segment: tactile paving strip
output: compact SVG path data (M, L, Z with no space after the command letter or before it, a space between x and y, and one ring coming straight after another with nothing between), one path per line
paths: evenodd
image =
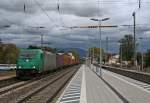
M59 102L60 103L80 103L81 88L82 80L82 69L79 69L79 70L73 78L66 89L65 90Z

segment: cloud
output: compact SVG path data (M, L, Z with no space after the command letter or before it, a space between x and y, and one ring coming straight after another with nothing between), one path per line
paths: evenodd
M102 38L104 43L107 36L110 40L114 42L110 44L110 51L117 52L118 48L117 41L121 38L126 34L133 34L133 26L127 27L121 25L133 25L133 19L132 15L133 11L136 11L136 32L137 38L142 37L148 38L143 41L148 43L149 35L150 31L150 25L149 27L150 18L149 20L150 15L149 11L150 7L147 3L146 5L147 0L142 1L141 9L138 9L138 5L137 0L124 0L118 1L110 0L100 1L100 11L98 7L98 2L95 0L74 0L76 1L68 0L60 0L59 2L52 0L0 0L0 15L1 13L0 22L0 37L6 42L11 42L16 44L21 47L23 46L25 47L31 44L36 44L40 45L40 35L44 33L44 39L47 43L48 41L52 43L50 46L57 47L65 46L70 47L75 46L73 47L78 47L87 49L90 45L94 45L98 46L99 36L99 29L70 29L66 27L77 26L98 25L98 23L89 19L93 18L97 18L99 16L104 17L108 17L111 19L102 23L102 25L118 25L118 28L112 28L102 29ZM24 3L26 7L26 9L24 13ZM147 49L148 45L144 44ZM105 47L105 42L102 46ZM58 3L59 5L59 11L58 8Z

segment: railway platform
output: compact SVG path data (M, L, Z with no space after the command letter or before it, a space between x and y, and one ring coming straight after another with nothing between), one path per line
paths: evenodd
M114 95L113 90L112 92L103 81L99 79L100 78L85 65L82 65L77 73L71 81L65 90L62 94L60 98L58 99L57 103L100 103L98 102L105 103L121 103L121 100L118 99L116 95ZM81 88L79 88L74 90L74 93L72 89L70 88L74 89L73 88L72 86L76 86L75 85L79 87ZM70 95L69 93L70 91Z
M82 65L76 74L70 82L62 94L59 98L57 102L58 103L149 103L150 99L150 85L145 83L140 82L124 76L102 69L102 77L99 76L95 66L92 65L91 67L85 66L87 65Z

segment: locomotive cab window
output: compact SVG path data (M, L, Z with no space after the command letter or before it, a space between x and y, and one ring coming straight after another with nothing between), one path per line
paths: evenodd
M20 55L21 58L30 59L34 58L36 55L36 53L34 52L22 52Z

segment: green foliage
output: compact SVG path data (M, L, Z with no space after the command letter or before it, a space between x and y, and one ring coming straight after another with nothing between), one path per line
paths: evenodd
M0 63L4 64L3 63L5 64L6 63L10 64L9 63L11 64L15 64L19 53L19 49L15 46L17 45L11 44L0 44Z
M29 45L28 49L41 49L41 47L37 46Z
M103 48L102 50L99 49L101 48L91 47L93 48L89 48L89 56L91 57L95 56L93 57L96 58L99 60L100 55L100 51L103 51L102 52L102 56L103 60L105 57Z
M119 41L121 45L120 46L120 56L122 54L122 59L126 61L131 61L133 59L134 53L134 40L132 35L125 35L124 38ZM121 52L122 52L123 53L121 53Z
M75 57L76 60L79 60L79 54L76 49L72 49L71 52Z
M0 37L0 44L2 44L2 39Z
M150 65L150 49L148 49L144 56L144 61L145 67L149 67Z
M46 51L48 51L54 53L58 52L57 51L57 49L55 48L47 47L45 46L41 48ZM29 45L28 49L42 49L40 48L42 47L38 46Z
M141 66L142 62L142 56L141 52L137 52L137 60L138 64L140 64Z
M89 55L92 56L94 51L94 56L97 57L99 57L100 53L100 51L101 51L102 51L102 55L104 55L104 50L102 48L102 50L99 49L101 48L91 47L93 48L89 48Z

